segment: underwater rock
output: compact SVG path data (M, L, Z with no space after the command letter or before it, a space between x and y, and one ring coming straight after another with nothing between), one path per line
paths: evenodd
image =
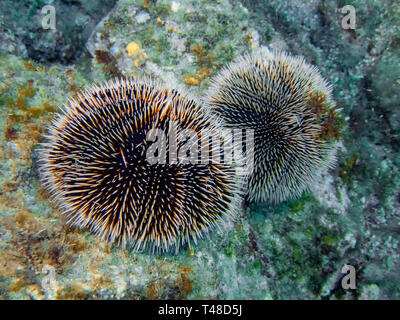
M36 61L43 63L51 63L58 62L64 64L71 64L78 58L85 48L85 44L93 29L101 18L112 8L117 0L107 0L97 1L93 0L83 1L68 1L56 0L49 3L37 1L11 1L5 0L0 2L0 15L3 29L1 33L0 38L6 40L11 37L15 45L8 44L7 52L13 52L24 57L28 57ZM44 29L42 25L42 21L49 11L45 10L42 14L42 9L45 5L49 5L55 8L55 29Z

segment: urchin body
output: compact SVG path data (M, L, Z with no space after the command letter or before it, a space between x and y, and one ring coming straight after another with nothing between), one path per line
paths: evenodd
M232 63L215 78L208 92L206 103L211 114L228 128L245 128L254 130L254 167L248 178L248 196L249 200L278 202L297 197L309 188L322 169L333 164L335 160L333 143L324 135L327 118L334 105L331 96L331 88L322 77L316 67L310 66L301 58L288 56L284 53L258 50L255 54L245 56Z
M46 142L42 144L41 159L41 170L44 183L72 225L89 229L101 237L124 246L128 244L140 250L148 245L157 250L167 251L203 236L231 214L237 202L238 191L235 170L232 166L216 163L211 159L208 164L175 162L170 160L158 163L149 162L148 149L155 139L148 139L152 128L167 133L173 122L179 136L187 128L201 134L201 130L213 131L217 130L205 117L199 105L179 92L150 83L130 79L97 85L83 91L66 105L50 127ZM167 138L165 148L167 152L171 146Z

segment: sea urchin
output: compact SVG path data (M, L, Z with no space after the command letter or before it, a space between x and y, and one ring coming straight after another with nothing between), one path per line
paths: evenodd
M315 180L322 168L332 165L335 159L335 141L339 136L334 123L337 115L331 95L331 88L322 77L316 67L308 65L303 58L289 56L282 52L272 52L265 50L259 50L255 54L242 57L229 65L215 78L208 92L206 104L210 113L228 128L245 128L254 130L254 167L248 178L248 200L277 202L300 196Z
M149 244L154 250L166 251L201 237L231 214L238 201L238 188L236 172L233 166L220 163L211 156L208 163L197 161L198 154L190 155L195 161L179 161L188 151L179 152L185 145L185 141L179 140L189 128L200 137L191 145L196 147L198 143L207 146L209 140L200 134L205 130L209 134L217 134L217 129L204 115L202 110L195 100L186 97L176 90L172 90L150 82L127 79L96 85L81 92L67 103L52 124L41 149L41 174L45 185L58 204L62 212L68 216L70 224L90 230L101 237L124 246L129 245L141 250ZM169 139L150 133L157 129L169 134L175 127L176 147ZM159 148L155 148L154 157L162 161L149 161L149 152L158 140Z

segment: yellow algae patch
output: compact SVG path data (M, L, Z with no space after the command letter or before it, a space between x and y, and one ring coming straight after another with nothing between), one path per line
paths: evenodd
M10 109L3 128L3 135L5 140L9 141L13 140L16 148L21 154L17 156L25 164L30 165L31 160L31 156L30 154L33 147L41 138L41 133L51 114L46 115L44 114L53 112L56 107L46 102L41 103L40 107L29 107L26 100L33 97L38 90L30 85L32 84L28 81L28 87L20 87L15 102L12 98L8 103ZM22 128L17 130L15 126L19 123L22 125ZM40 118L37 121L36 118Z
M319 118L327 113L329 109L327 104L326 102L327 96L324 92L311 91L311 89L308 93L309 99L308 103L312 110L315 115Z
M107 288L111 289L115 286L113 281L110 275L104 275L100 274L95 274L89 275L90 281L88 284L88 288L92 291L94 292L102 290Z
M164 22L161 18L158 17L156 21L158 25L163 26L165 26L166 22L165 24L165 20Z
M134 62L135 67L136 67L140 66L147 57L147 56L136 42L131 42L127 45L126 50L131 59L135 61Z
M177 29L173 28L175 27L170 27L166 30L170 33L174 33L173 32L180 34L184 34L183 33L181 30Z
M191 75L183 75L182 77L187 87L192 86L199 86L202 81L206 79L212 75L212 71L215 67L215 58L212 53L208 53L203 46L199 44L194 44L190 49L191 53L195 54L197 59L197 63L199 68L196 73L197 74Z
M5 180L2 185L0 189L3 192L9 192L7 193L13 192L17 190L21 182L21 180L20 178L15 181L11 180ZM12 178L14 179L14 174L11 175L13 176ZM15 165L15 162L14 162L11 164Z
M24 270L26 266L25 259L24 257L14 253L8 250L4 250L0 252L0 276L8 277L13 276L14 276L19 272Z
M194 76L188 75L184 75L182 76L185 82L186 86L198 86L200 83L199 79L198 79Z
M195 75L183 75L182 77L185 82L186 86L199 86L204 79L208 78L211 74L211 70L207 67L203 67L197 71Z
M54 226L49 225L49 219L42 219L34 215L24 207L22 199L17 201L13 198L9 198L10 200L3 202L7 204L18 203L13 206L16 211L15 215L11 217L6 217L0 220L2 227L10 232L10 245L9 254L6 250L0 253L0 275L4 273L13 275L20 270L24 271L30 266L38 273L40 273L44 265L52 265L60 272L75 260L75 255L86 249L87 245L83 234L73 231L67 232L67 229L61 224ZM0 197L0 202L3 203L1 196Z
M140 47L137 43L133 42L132 42L128 44L126 48L127 51L129 56L132 58L134 57L141 52L141 48Z
M256 46L253 42L253 35L251 34L246 34L245 38L251 48L256 48Z
M13 140L16 147L21 153L18 157L23 163L27 165L31 165L32 160L30 155L33 147L40 141L41 137L41 133L44 128L43 124L45 124L47 120L47 117L42 117L41 120L36 123L29 123L24 125L15 140Z
M160 281L156 281L149 284L146 290L146 294L147 300L155 300L159 298L158 296L160 291L166 286Z
M18 228L26 230L28 230L32 233L36 233L39 232L42 227L42 225L38 222L36 218L30 211L26 210L21 210L23 211L19 211L15 217L15 221Z
M192 45L191 50L190 48L191 52L195 54L197 58L198 63L201 65L205 63L206 61L207 52L206 51L202 45L197 44L193 46Z
M23 66L24 64L25 69L31 71L35 69L31 61L23 61Z
M28 86L29 87L22 87L19 89L18 94L15 105L19 110L26 110L26 98L32 98L35 94L37 90L36 88Z
M27 293L35 299L45 299L45 295L42 293L42 289L41 288L38 284L33 284L35 285L28 285L26 289Z
M23 278L18 278L12 282L8 287L8 291L14 293L16 293L20 291L26 284L26 280Z
M63 287L58 290L57 289L56 298L58 300L83 300L88 298L88 294L80 285L75 282L72 282L70 286Z
M37 66L36 69L36 71L44 73L45 71L46 73L46 70L44 66Z

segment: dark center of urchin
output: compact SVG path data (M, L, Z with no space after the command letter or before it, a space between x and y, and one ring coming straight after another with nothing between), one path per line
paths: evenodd
M200 234L209 227L213 226L228 207L231 195L229 191L232 182L230 177L235 173L227 167L215 172L212 164L170 164L149 164L146 153L149 146L146 135L156 122L157 128L167 133L170 122L168 116L160 120L157 115L149 112L150 106L143 102L141 108L127 108L128 103L134 105L137 101L126 101L119 104L105 106L99 110L88 112L70 120L60 132L56 143L48 154L53 176L56 180L55 184L62 188L64 197L74 212L79 212L81 216L74 219L77 224L85 224L101 235L108 237L113 241L123 242L130 238L143 243L150 241L161 247L166 247L178 237L190 238ZM186 124L179 124L183 129Z
M299 142L304 135L310 135L307 131L307 126L303 125L306 122L312 122L313 120L305 114L293 117L283 112L279 112L272 106L264 102L260 108L237 108L235 105L218 103L218 107L215 111L224 119L225 127L233 129L241 128L248 130L253 130L254 136L254 154L256 163L272 162L277 163L281 160L290 156L289 149L300 147Z
M245 97L241 97L242 92L235 87L235 99L228 101L221 100L213 102L214 111L223 119L226 128L253 130L254 138L254 161L255 165L252 173L249 177L249 183L252 188L267 189L270 194L282 194L280 187L297 183L297 177L302 175L306 177L311 176L310 169L320 164L323 154L315 138L318 134L315 117L302 106L300 101L290 99L278 101L279 105L265 99L259 94L255 96L249 94ZM227 96L226 87L223 91Z

